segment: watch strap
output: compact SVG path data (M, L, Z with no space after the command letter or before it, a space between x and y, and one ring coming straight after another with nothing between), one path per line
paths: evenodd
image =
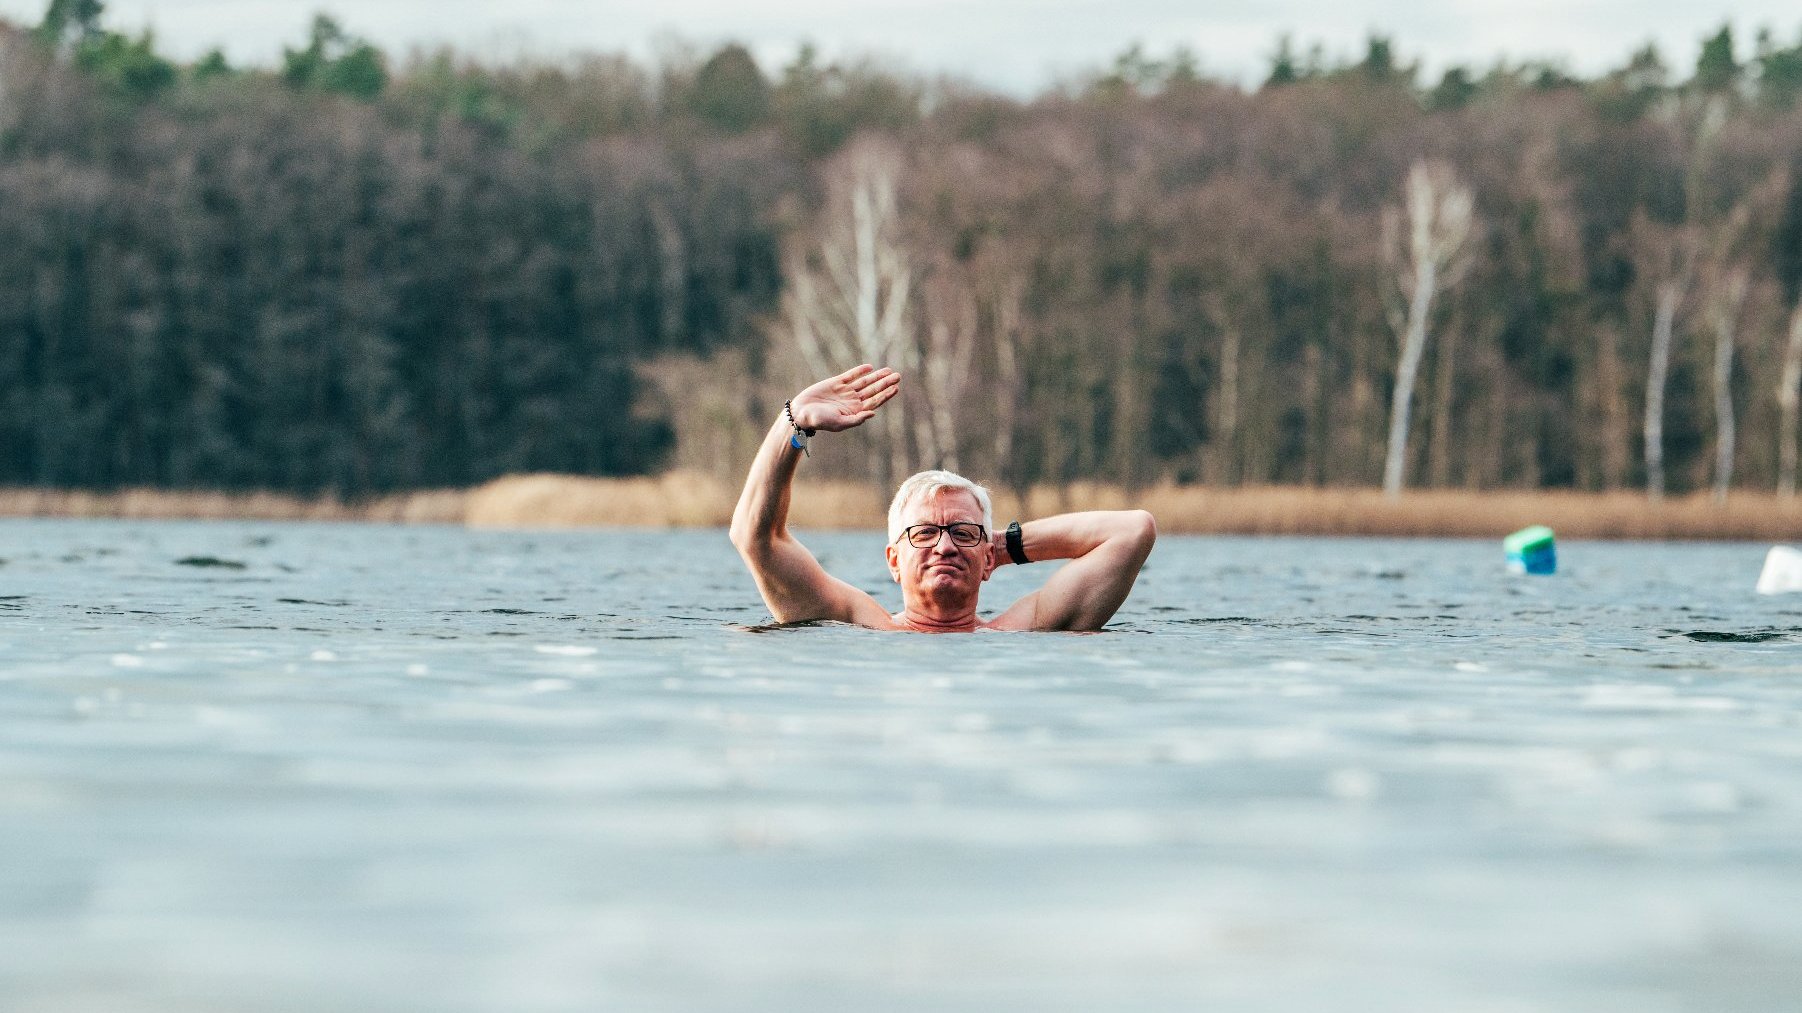
M1005 542L1008 553L1013 563L1023 565L1030 562L1024 551L1021 525L1017 520L1010 523L1005 533Z

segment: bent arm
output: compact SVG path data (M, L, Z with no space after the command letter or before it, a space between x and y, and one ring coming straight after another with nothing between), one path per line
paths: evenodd
M1034 562L1069 558L1070 562L1051 576L1040 590L1021 599L994 621L998 628L1052 631L1091 631L1101 629L1124 602L1156 540L1156 522L1149 512L1142 510L1094 511L1063 514L1023 523L1022 540L1025 557ZM997 534L992 555L999 566L1010 562L1003 535Z
M814 557L788 530L787 523L793 480L804 451L791 444L794 430L786 413L780 413L761 444L736 507L730 530L731 540L754 577L760 593L777 622L794 622L822 619L859 623L886 614L870 595L827 573ZM791 401L795 422L804 428L840 432L865 422L894 393L899 375L865 365L810 387Z

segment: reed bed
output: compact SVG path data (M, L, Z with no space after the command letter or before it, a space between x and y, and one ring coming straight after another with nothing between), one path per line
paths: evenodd
M1791 540L1802 537L1802 501L1766 494L1736 493L1722 505L1701 494L1651 503L1642 494L1515 491L1419 490L1392 501L1377 490L1286 487L1215 488L1163 485L1133 492L1117 486L1077 483L1062 487L1037 487L1022 498L1010 491L995 490L996 518L1028 518L1071 510L1141 507L1151 511L1165 533L1228 534L1496 537L1530 524L1546 524L1566 538ZM702 474L678 472L656 477L614 480L538 475L502 478L470 492L467 523L487 527L610 526L665 527L728 525L739 487ZM798 528L881 528L888 500L865 482L799 481L792 500L791 521Z
M467 494L464 490L428 490L349 502L335 497L308 498L265 492L238 493L134 489L106 492L21 488L0 489L0 516L29 517L227 520L231 519L343 521L462 524Z
M1225 490L1161 487L1143 491L1136 504L1154 512L1162 530L1207 533L1386 536L1497 537L1534 523L1550 526L1562 537L1584 539L1667 539L1787 540L1802 537L1802 501L1780 499L1772 494L1737 493L1721 505L1704 494L1651 502L1641 494L1514 491L1420 490L1390 501L1379 490L1264 487ZM1095 497L1094 502L1122 502L1119 492L1111 489Z
M1037 487L1020 497L1010 490L995 490L997 519L1029 518L1070 510L1142 507L1151 511L1165 533L1223 534L1496 537L1529 524L1546 524L1566 539L1721 539L1784 541L1802 540L1802 501L1739 491L1719 505L1705 495L1670 498L1656 504L1635 493L1418 490L1391 501L1376 490L1285 487L1216 488L1164 485L1132 491L1116 486L1079 482L1063 487ZM182 492L140 489L103 492L0 488L0 516L166 519L277 519L406 523L461 523L486 528L622 527L721 527L729 524L739 486L704 474L680 471L652 477L607 479L542 474L503 477L470 490L431 490L351 502L331 497L311 499L266 493ZM802 529L866 529L883 527L888 497L862 481L800 481L793 496L791 522Z
M500 478L470 491L465 522L476 527L719 527L729 525L740 487L698 473L677 471L654 477L603 479L541 474ZM791 500L791 523L803 528L867 528L883 526L887 503L868 483L835 481L816 482L800 481Z

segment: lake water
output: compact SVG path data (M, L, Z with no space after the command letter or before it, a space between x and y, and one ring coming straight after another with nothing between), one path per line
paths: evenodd
M1802 1008L1802 600L1753 594L1764 545L1564 544L1556 577L1507 576L1498 542L1164 538L1110 633L903 637L842 628L747 631L767 615L722 533L501 533L364 526L3 521L0 534L0 1003L9 1011L520 1010L1765 1010ZM893 602L876 533L803 536L833 571ZM996 609L1044 578L1044 566L1002 569L988 591Z

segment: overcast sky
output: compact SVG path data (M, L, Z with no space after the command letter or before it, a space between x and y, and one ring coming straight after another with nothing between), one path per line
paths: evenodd
M653 4L607 0L108 0L105 24L118 31L154 28L161 50L184 60L220 45L235 63L269 64L303 38L313 12L331 12L351 31L398 55L418 46L450 44L480 57L557 56L581 50L653 55L661 39L677 37L708 47L730 39L745 43L770 70L790 60L801 40L812 40L827 57L872 53L919 72L948 72L1016 93L1028 93L1061 78L1101 66L1136 40L1157 56L1182 43L1195 50L1208 74L1253 82L1260 78L1278 34L1290 32L1302 48L1318 40L1334 53L1356 54L1372 29L1393 36L1403 59L1421 59L1430 75L1454 61L1486 65L1497 59L1556 58L1585 76L1620 64L1632 49L1655 40L1673 67L1691 67L1700 37L1730 20L1745 52L1757 27L1771 26L1787 44L1802 35L1802 5L1780 0L1417 0L932 0L664 0ZM36 23L48 0L0 0L0 14L20 23Z

